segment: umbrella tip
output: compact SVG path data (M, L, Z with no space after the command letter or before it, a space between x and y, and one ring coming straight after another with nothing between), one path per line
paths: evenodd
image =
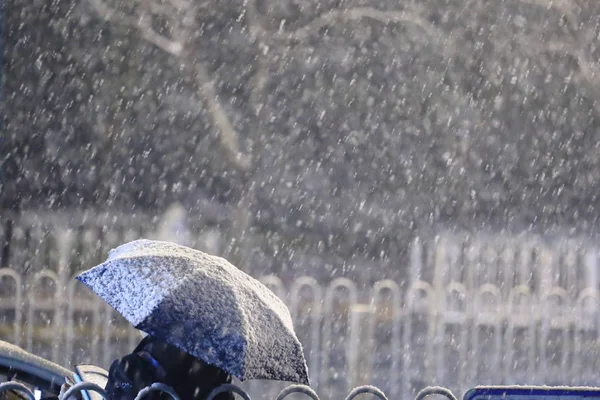
M80 282L85 284L86 278L86 274L87 274L89 270L87 270L81 272L74 277L74 279Z

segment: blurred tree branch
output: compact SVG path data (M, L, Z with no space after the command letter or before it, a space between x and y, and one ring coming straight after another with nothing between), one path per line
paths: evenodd
M339 8L327 11L315 18L305 25L297 29L290 31L283 30L283 26L277 30L268 30L264 28L259 24L253 24L254 35L265 39L296 40L300 41L305 40L311 35L323 28L340 20L351 21L365 18L375 20L384 23L401 23L406 22L417 26L424 30L430 37L437 38L441 38L435 27L428 21L420 16L418 12L402 10L382 10L372 7L353 7L351 8ZM259 17L254 3L251 1L247 3L247 13L249 17L258 21Z
M256 9L255 1L249 1L246 3L245 16L248 22L248 27L250 35L258 50L257 61L258 65L252 81L251 96L251 100L254 113L260 123L261 112L264 108L264 89L268 80L267 75L267 67L265 58L263 53L268 52L269 47L265 42L264 30L261 25L260 20L260 14Z
M585 11L578 5L576 1L560 0L519 0L520 2L552 10L558 13L561 22L560 26L564 37L551 40L543 40L543 35L539 35L535 43L526 44L527 48L535 53L549 53L559 55L569 55L576 61L578 68L579 76L592 92L595 110L600 113L600 63L591 59L588 48L596 39L596 35L579 19L579 15Z
M306 25L292 32L286 34L290 39L301 40L305 40L311 33L316 32L326 26L334 23L339 20L345 20L349 21L367 18L375 20L383 23L402 22L407 22L416 25L425 31L430 37L437 38L437 32L432 24L415 13L408 11L402 11L390 10L392 11L381 10L371 7L355 7L357 8L339 9L331 10L319 16Z
M105 20L118 25L136 29L143 38L172 56L182 59L184 69L194 77L197 88L206 102L208 111L219 133L219 143L230 164L239 170L246 171L251 167L251 159L240 151L239 136L220 101L207 71L203 64L196 59L193 51L187 51L192 44L197 27L196 18L203 5L195 1L177 0L156 1L152 0L137 0L131 3L132 10L121 12L114 7L109 6L104 0L89 0L89 3L100 17ZM165 22L165 32L157 30L154 23L156 17L161 17Z

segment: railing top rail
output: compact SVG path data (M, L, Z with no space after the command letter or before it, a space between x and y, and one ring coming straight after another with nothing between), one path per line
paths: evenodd
M84 391L88 392L90 391L98 393L103 399L107 399L107 393L105 389L92 382L79 382L72 386L58 397L60 400L72 398L77 394ZM320 400L318 394L309 386L304 385L292 384L280 391L274 400L282 400L292 394L304 394L313 400ZM172 399L176 400L180 400L180 396L176 392L171 386L159 382L155 382L139 391L134 400L141 400L151 392L156 391L160 391L169 394ZM362 394L371 394L382 400L389 400L385 392L376 386L370 385L361 385L352 389L345 398L345 400L352 400ZM208 395L207 400L212 400L220 394L227 392L237 394L244 400L251 400L250 394L236 384L224 384L217 387ZM457 400L456 396L448 389L444 387L434 386L423 388L416 396L414 400L422 400L426 397L432 395L441 395L445 396L450 400ZM10 390L14 390L22 392L31 400L35 400L35 395L27 386L19 382L5 382L0 385L0 393Z

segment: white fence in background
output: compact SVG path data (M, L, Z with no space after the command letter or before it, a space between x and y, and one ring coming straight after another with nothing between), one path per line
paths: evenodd
M300 339L305 348L312 383L324 399L343 396L354 386L367 383L380 387L392 398L413 397L416 390L431 384L444 385L459 393L477 384L553 384L600 385L600 297L597 280L597 250L583 242L571 240L546 242L538 238L480 235L476 237L454 234L441 234L430 241L418 239L413 243L406 282L380 280L365 288L344 277L321 283L312 277L300 277L285 283L276 276L265 276L260 279L288 304ZM13 226L8 263L0 271L0 338L17 344L32 352L67 366L87 362L107 367L113 359L130 351L140 338L137 332L72 277L77 271L103 261L108 250L125 241L144 236L144 231L132 224L117 231L102 229L100 223L85 225L77 229L50 225ZM254 387L254 392L270 396L282 386L273 385L272 391Z
M597 384L600 380L600 355L599 328L600 296L597 290L588 287L572 299L563 288L554 287L542 297L533 295L527 286L516 286L509 291L509 302L502 302L501 287L485 283L474 292L468 292L462 283L451 283L445 287L440 298L430 283L420 281L403 290L393 281L379 281L371 289L371 304L361 304L356 301L357 288L350 280L340 278L323 287L310 277L300 278L288 289L274 276L261 279L284 299L290 307L299 337L305 348L313 385L328 399L359 384L371 383L383 389L393 398L411 393L427 384L441 384L460 391L479 383ZM92 295L80 284L72 280L65 286L61 286L55 272L43 271L27 279L11 269L1 269L0 274L1 338L64 365L91 362L107 367L110 361L131 350L141 337L101 301Z

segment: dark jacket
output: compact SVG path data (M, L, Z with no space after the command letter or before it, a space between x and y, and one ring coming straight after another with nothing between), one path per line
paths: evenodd
M160 382L170 386L174 389L182 400L205 400L212 390L222 384L231 383L231 376L222 370L207 364L171 345L148 336L140 342L133 352L113 362L109 370L109 377L106 387L109 400L133 400L140 390L156 382ZM170 395L159 392L152 392L145 399L156 400L170 399ZM215 400L233 400L233 393L224 393L217 396Z

